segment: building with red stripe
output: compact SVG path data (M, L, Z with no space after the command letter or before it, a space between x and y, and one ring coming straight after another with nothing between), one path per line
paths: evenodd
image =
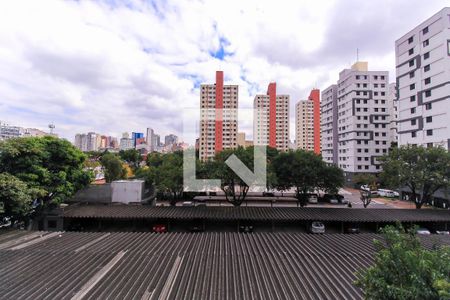
M201 160L206 160L214 158L215 154L225 149L233 148L237 148L237 119L238 97L238 85L224 85L224 76L223 71L216 71L216 80L215 84L201 84L200 101L201 114L200 127L199 154Z
M317 89L312 89L307 100L300 100L296 105L296 148L313 151L317 154L321 154L321 131L320 124L321 120L320 113L320 91Z
M266 145L283 151L287 151L289 147L289 95L277 95L276 90L276 83L274 82L269 84L266 95L256 95L254 99L254 145Z

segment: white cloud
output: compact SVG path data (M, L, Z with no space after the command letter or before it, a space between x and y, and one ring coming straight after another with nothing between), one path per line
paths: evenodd
M45 128L48 123L54 122L58 133L71 140L76 132L95 131L119 136L124 131L145 131L145 127L152 127L161 134L178 133L182 121L177 117L182 107L199 107L198 83L213 82L216 70L224 70L227 82L240 85L240 106L250 108L256 93L265 93L269 81L277 81L279 93L291 94L291 120L292 124L295 101L306 98L313 87L324 88L337 79L338 72L354 60L356 47L361 48L361 58L369 60L369 67L394 71L393 40L441 8L438 3L429 4L418 1L383 1L375 5L353 1L291 1L282 3L274 1L129 1L122 5L117 1L67 1L45 0L41 1L0 1L0 119L19 125ZM222 61L209 55L220 50L222 45L227 55ZM250 134L252 122L244 121L240 126ZM409 17L401 21L405 13Z

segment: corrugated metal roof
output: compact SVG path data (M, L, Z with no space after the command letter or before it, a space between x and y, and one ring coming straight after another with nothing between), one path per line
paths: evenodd
M0 251L0 299L69 299L73 297L77 299L362 299L362 292L353 285L355 271L368 267L371 263L374 252L372 241L381 237L374 234L346 235L341 234L317 235L282 233L258 233L250 234L228 233L91 233L66 232L48 237L51 233L43 233L27 240L39 239L22 247L7 247ZM428 248L433 244L433 238L440 238L439 243L450 244L450 237L423 237Z
M182 207L158 207L135 205L75 205L67 207L64 211L64 217L69 218L111 218L134 219L198 219L221 220L256 220L265 221L269 220L280 221L311 220L330 221L359 222L393 222L397 221L408 222L430 222L434 221L443 222L450 222L450 210L426 209L376 209L372 208L368 209L348 208L307 208L285 207Z

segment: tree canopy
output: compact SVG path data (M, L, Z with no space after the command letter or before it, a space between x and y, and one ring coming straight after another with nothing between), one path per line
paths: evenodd
M362 288L367 299L403 299L450 299L450 248L447 246L431 250L427 250L423 248L414 232L414 228L408 232L399 225L397 227L389 226L383 229L384 241L375 241L375 246L377 250L375 257L374 264L366 270L359 272L357 275L356 285Z
M108 183L113 181L127 178L127 172L128 172L127 168L125 168L124 164L118 155L110 153L107 153L103 155L101 159L101 163L104 169L105 179Z
M119 155L121 159L128 163L130 165L136 170L139 166L139 165L142 160L141 154L135 149L126 149L128 150L123 150L119 151Z
M344 176L342 170L334 165L327 165L320 156L311 151L298 150L280 153L273 161L273 166L276 176L276 188L280 190L287 190L291 188L295 188L297 198L301 206L307 205L308 194L318 189L322 189L330 193L336 194L340 187L344 186Z
M68 141L48 136L42 137L15 138L0 142L0 173L7 173L13 176L25 184L29 188L36 192L36 199L40 203L45 205L53 203L59 203L70 197L77 191L90 183L93 175L89 172L84 170L85 155ZM23 186L11 177L7 180L12 180L17 187Z
M412 200L415 202L416 208L421 208L423 204L428 202L436 191L440 189L447 189L450 185L450 153L446 150L440 147L425 148L420 146L402 146L399 148L395 148L387 155L381 158L383 170L381 174L382 181L391 188L395 188L407 187L411 190L412 196Z
M38 196L40 191L36 189L30 189L27 184L16 177L8 173L0 173L0 197L1 209L0 213L10 217L13 217L19 219L31 213L32 209L32 203L34 199Z

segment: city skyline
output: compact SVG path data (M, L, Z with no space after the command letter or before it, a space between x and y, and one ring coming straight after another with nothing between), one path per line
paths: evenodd
M150 126L163 135L180 133L181 124L175 121L182 106L197 107L200 83L213 82L215 70L224 70L226 84L240 85L240 108L251 108L254 96L265 88L268 82L276 81L278 93L290 95L290 128L294 128L295 103L306 98L312 88L323 89L336 80L338 71L349 67L355 60L358 47L360 60L369 61L373 70L389 70L392 79L395 68L395 40L443 8L441 2L398 1L389 5L351 1L343 3L299 3L292 6L281 6L271 2L227 3L198 3L132 2L126 5L109 2L72 2L44 1L37 3L17 2L0 3L0 61L2 68L0 75L4 79L0 85L0 119L18 126L46 129L49 123L54 123L59 136L72 140L76 133L94 131L117 137L124 131L139 132ZM239 130L251 137L253 121L240 122ZM295 140L291 129L290 140Z

